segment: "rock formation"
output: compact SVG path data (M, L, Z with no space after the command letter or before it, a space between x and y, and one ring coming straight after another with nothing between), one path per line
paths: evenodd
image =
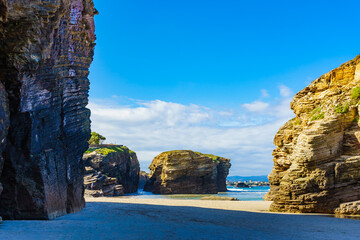
M269 177L271 189L265 199L274 201L271 207L271 211L332 213L342 203L360 200L360 129L359 125L360 91L360 55L353 60L346 63L317 79L294 97L291 106L297 116L285 124L276 135L274 142L277 147L273 152L274 160L274 167Z
M97 13L91 0L62 0L40 1L0 0L0 142L0 170L3 189L0 199L0 214L7 219L50 219L80 210L84 207L83 190L83 164L81 160L83 153L88 147L87 141L90 136L89 110L87 109L89 84L88 69L92 61L95 37L93 16Z
M85 167L86 171L85 172L84 182L85 190L85 195L94 197L113 196L120 196L124 195L124 189L122 185L120 184L116 178L109 177L101 173L96 171L91 167Z
M355 202L351 202L340 204L340 206L339 207L335 209L335 214L340 215L356 215L360 216L360 201L353 201Z
M93 192L92 196L106 196L113 195L117 196L122 195L125 193L131 193L136 192L138 188L140 167L139 162L135 153L126 147L121 145L91 145L89 150L84 155L83 160L89 172L85 176L85 186L86 190L95 190L98 192ZM110 192L113 191L113 194Z
M139 180L139 184L138 188L141 189L143 189L146 183L149 179L150 178L148 173L147 173L144 171L140 171Z
M226 178L229 172L230 165L230 159L228 159L212 155L195 152L188 150L176 150L162 153L154 158L149 168L150 170L150 178L147 182L143 190L159 194L210 194L217 193L221 191L226 191Z

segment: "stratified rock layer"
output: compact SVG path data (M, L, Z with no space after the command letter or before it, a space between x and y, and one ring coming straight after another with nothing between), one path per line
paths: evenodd
M7 219L50 219L84 208L83 187L83 168L82 155L88 146L87 141L90 135L89 109L86 109L89 88L88 69L92 60L95 37L93 17L96 11L91 0L62 0L40 1L0 0L0 101L0 138L6 135L6 143L2 141L0 151L3 149L4 164L1 179L4 188L0 198L0 214ZM7 135L6 128L6 108L10 114L10 124ZM7 96L8 104L3 99Z
M135 153L126 147L121 145L91 145L89 150L84 155L83 159L85 166L94 169L95 172L91 172L85 175L85 186L87 190L100 190L105 193L107 192L106 196L112 195L105 188L110 185L121 185L123 188L123 193L131 193L136 192L138 188L140 168L139 162ZM113 195L122 195L118 190ZM112 181L111 179L117 180L111 184L107 184ZM111 178L110 180L101 176L105 176ZM104 183L102 188L102 182Z
M221 191L226 191L226 178L229 172L230 165L230 159L200 153L187 150L176 150L162 153L154 158L149 168L150 170L150 178L145 185L144 190L158 194L198 194L217 193Z
M336 209L335 208L335 213L338 215L355 215L359 217L360 217L360 201L357 201L353 202L339 204L341 205Z
M274 160L274 167L269 177L271 189L266 199L275 201L271 206L272 211L333 213L335 209L342 203L360 200L360 129L359 125L360 89L360 56L342 65L338 68L322 76L296 95L291 103L291 107L297 116L285 124L276 135L274 141L277 147L273 152Z
M85 191L85 195L94 197L113 196L120 196L124 195L124 189L122 185L120 184L116 178L109 177L97 171L90 167L86 167L85 175L84 180Z

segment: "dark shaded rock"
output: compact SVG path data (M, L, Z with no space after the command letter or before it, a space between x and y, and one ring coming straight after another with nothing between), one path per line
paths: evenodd
M7 219L52 219L59 216L81 210L85 204L83 196L83 168L82 155L88 146L87 141L90 136L89 110L87 109L89 84L88 75L88 69L92 60L95 37L93 17L96 11L91 0L60 0L42 1L38 0L30 1L10 0L6 2L0 0L0 22L6 15L2 13L7 9L7 22L1 24L2 32L0 39L0 81L5 87L8 97L8 107L10 114L10 126L8 130L6 145L1 144L1 148L5 148L3 153L4 163L1 179L4 188L0 198L0 214Z
M136 153L132 151L126 147L121 145L91 145L89 150L84 154L83 159L85 166L93 168L97 172L94 174L101 174L117 180L117 185L122 185L124 193L131 193L136 192L138 188L140 167L139 162L137 158ZM88 187L86 189L94 190Z
M154 158L149 168L150 170L150 178L147 182L143 190L159 194L198 194L217 193L220 191L226 191L226 179L231 165L229 159L224 158L208 154L204 154L187 150L176 150L162 153Z
M241 182L238 183L237 182L235 186L238 188L249 188L250 186L245 183Z
M149 179L150 178L149 174L144 171L140 171L139 180L139 184L138 188L140 189L144 189L144 187L146 183Z
M119 181L115 178L112 178L102 174L96 171L92 168L90 167L86 167L86 171L84 179L85 192L85 196L86 195L94 197L113 196L120 196L124 195L124 189L122 185L117 182Z
M9 115L8 108L7 95L4 87L0 81L0 172L1 174L4 162L4 158L2 157L2 153L6 145L6 141L7 131L10 123L9 122ZM3 187L1 181L0 184L0 196L4 188ZM0 216L0 224L2 223L2 219Z

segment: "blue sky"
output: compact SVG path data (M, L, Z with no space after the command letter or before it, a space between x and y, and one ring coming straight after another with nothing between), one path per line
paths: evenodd
M258 0L246 1L237 0L219 1L212 0L172 1L165 0L109 1L94 0L95 4L100 13L96 18L97 45L91 72L90 108L93 112L92 119L92 128L108 137L108 141L126 145L138 153L142 168L146 169L154 156L162 151L177 149L192 149L231 157L233 165L230 175L256 175L269 173L272 165L272 138L282 124L292 116L289 106L290 99L313 80L359 54L360 48L358 41L360 35L358 17L359 1L262 1Z

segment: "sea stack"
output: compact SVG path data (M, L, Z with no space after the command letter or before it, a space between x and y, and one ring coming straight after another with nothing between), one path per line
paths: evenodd
M120 196L127 193L135 193L138 189L140 166L137 158L136 153L125 146L121 145L112 145L106 144L104 145L91 145L84 155L83 160L86 167L86 173L84 178L85 190L85 194L97 197L102 196Z
M343 203L360 200L360 129L359 121L360 99L360 55L354 59L346 63L317 79L303 90L296 94L291 104L291 108L297 116L285 124L276 135L274 142L277 147L273 152L274 160L274 167L269 177L271 189L265 199L274 201L271 207L271 211L292 212L308 212L333 213L337 207L344 206Z
M91 0L63 0L41 1L0 0L0 167L0 181L3 189L0 198L0 215L6 219L52 219L59 216L81 210L85 204L83 196L83 178L84 166L81 159L88 146L87 142L90 136L90 112L87 108L89 87L88 70L93 58L93 50L95 45L94 22L93 16L97 13Z
M226 191L226 178L229 172L230 165L230 159L220 157L208 154L204 154L187 150L177 150L173 151L164 152L154 158L149 168L150 170L150 178L145 185L144 190L158 194L217 194L215 193Z

